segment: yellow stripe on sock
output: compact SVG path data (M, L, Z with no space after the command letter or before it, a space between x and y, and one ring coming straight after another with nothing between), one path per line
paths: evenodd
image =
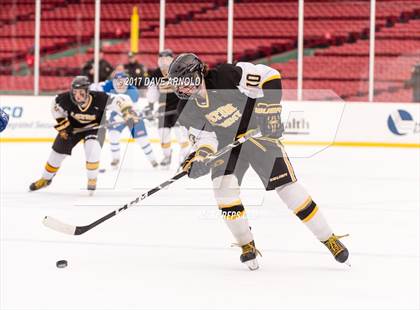
M59 167L54 167L52 166L47 162L45 166L45 170L50 173L56 173L58 171Z
M86 162L86 168L89 170L95 170L99 168L99 161L97 162Z
M234 207L242 204L241 200L239 199L236 200L230 203L226 204L220 204L218 205L219 209L228 208Z
M295 215L296 214L309 206L312 201L312 198L309 196L299 207L294 210Z
M315 206L314 210L303 220L303 222L307 222L312 219L318 210L318 206Z
M183 142L185 143L180 143L180 147L183 148L185 148L189 146L189 142Z

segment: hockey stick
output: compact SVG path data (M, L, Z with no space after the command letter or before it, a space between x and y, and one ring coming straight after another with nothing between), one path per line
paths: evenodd
M111 123L98 125L89 127L77 128L74 129L72 133L75 134L82 133L87 131L99 129L104 128L108 128L120 125L126 123L126 121L118 121L120 122L115 122Z
M45 216L43 220L43 224L48 227L59 232L71 235L81 235L123 211L135 205L150 196L173 183L177 180L187 175L187 172L183 171L166 181L139 196L119 209L113 211L92 223L85 226L76 226L64 223L52 217ZM224 147L207 159L207 164L210 164L218 158L232 150L234 148L242 144L251 138L261 133L258 129L249 132L237 140Z
M72 133L75 134L82 133L87 131L99 129L103 128L107 128L108 129L119 125L127 123L124 119L123 121L114 122L112 123L104 124L88 127L79 128L75 128ZM161 117L169 115L173 115L179 113L176 111L167 111L169 112L164 112L156 113L151 116L154 118ZM148 118L143 115L145 114L140 114L139 117L141 117L147 120L149 120Z

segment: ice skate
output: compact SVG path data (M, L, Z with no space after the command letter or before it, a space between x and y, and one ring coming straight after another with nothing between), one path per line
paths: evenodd
M240 261L245 264L246 264L249 269L253 271L254 270L258 270L259 266L257 259L257 255L261 255L261 253L255 248L255 244L254 241L252 241L248 243L242 246L241 245L242 250L242 254L240 256Z
M94 193L96 189L97 180L96 178L94 179L88 179L87 189L89 193L89 194L91 197Z
M150 163L151 164L153 168L155 168L159 166L158 162L155 160L151 160Z
M160 166L165 167L169 168L168 167L170 166L171 162L171 155L167 156L164 156L164 157L160 163Z
M337 262L348 264L346 265L351 266L348 257L349 259L349 253L348 249L338 240L349 235L336 236L333 234L329 239L323 242L322 242L328 249L333 255Z
M50 185L52 181L51 179L49 180L42 178L32 183L29 188L31 192L32 191L35 191L48 186Z
M112 170L113 169L115 170L118 169L119 164L120 160L118 159L113 159L111 163Z

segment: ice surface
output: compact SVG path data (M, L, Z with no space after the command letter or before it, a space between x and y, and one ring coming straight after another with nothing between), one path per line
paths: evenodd
M239 260L240 249L229 247L234 241L217 212L208 176L196 181L185 179L145 200L142 206L127 210L82 236L69 236L50 230L42 225L43 216L50 215L72 224L85 225L109 212L174 174L175 166L170 171L152 170L136 144L128 144L122 169L100 175L98 192L91 198L86 192L83 149L79 145L67 160L49 188L31 193L27 192L28 185L39 177L50 150L50 143L4 144L0 145L1 168L1 309L138 309L142 308L213 309L419 309L419 187L420 156L419 149L363 148L329 148L313 157L292 159L297 175L327 216L336 234L350 233L350 237L343 240L351 252L352 268L336 263L327 251L287 209L273 192L265 193L255 174L249 172L242 193L250 218L257 245L262 253L259 270L251 273ZM105 145L101 166L109 168L109 146ZM70 265L64 269L56 269L55 261L67 259Z

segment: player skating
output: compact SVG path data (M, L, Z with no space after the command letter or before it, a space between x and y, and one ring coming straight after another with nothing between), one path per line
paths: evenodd
M180 123L188 128L190 137L195 139L196 151L189 155L182 166L191 178L197 178L210 172L213 181L214 195L226 223L242 250L240 260L253 270L258 268L257 256L258 252L240 197L240 186L245 173L250 165L259 176L267 191L275 190L281 199L319 240L328 248L338 262L348 262L349 251L338 239L342 237L334 235L323 214L304 187L298 181L280 139L283 129L280 118L281 108L281 78L279 72L267 66L243 62L236 65L224 64L210 71L195 54L182 54L173 61L169 69L169 80L174 85L176 94L182 99L179 108L182 112L179 118ZM259 127L262 133L261 137L251 139L235 149L218 162L218 167L211 168L205 164L204 158L251 130Z
M105 129L93 129L77 133L78 130L100 125L107 106L109 97L106 93L93 91L89 91L90 82L86 76L78 76L72 81L70 91L62 93L56 96L53 103L52 114L58 124L54 126L58 133L54 141L50 155L44 169L42 177L38 180L30 185L30 191L36 191L51 184L53 178L59 169L64 159L72 153L72 149L81 141L83 141L86 159L87 179L88 177L87 188L91 193L96 189L97 179L101 149L104 141L105 133Z
M120 162L121 154L120 139L122 131L127 127L130 131L131 136L135 139L136 143L141 147L144 153L153 167L158 166L151 144L150 144L145 124L138 112L134 111L133 106L139 100L138 89L132 85L128 85L128 75L123 72L116 72L111 80L109 80L95 88L104 91L113 97L118 96L125 96L125 99L133 103L131 107L121 112L112 111L110 115L109 122L112 123L118 122L124 119L127 122L109 128L108 135L110 142L112 157L111 167L117 168Z
M161 115L158 119L158 128L163 154L164 157L160 163L161 166L168 167L171 163L172 152L171 143L171 130L173 129L180 146L179 163L180 164L184 161L189 152L189 144L187 131L185 127L179 125L177 122L178 117L177 112L177 107L179 99L173 91L166 78L167 76L169 66L173 60L173 54L171 50L167 49L159 53L158 63L158 67L151 75L151 84L148 88L147 94L147 98L149 102L146 112L151 115L154 109L154 103L158 101L158 113Z

